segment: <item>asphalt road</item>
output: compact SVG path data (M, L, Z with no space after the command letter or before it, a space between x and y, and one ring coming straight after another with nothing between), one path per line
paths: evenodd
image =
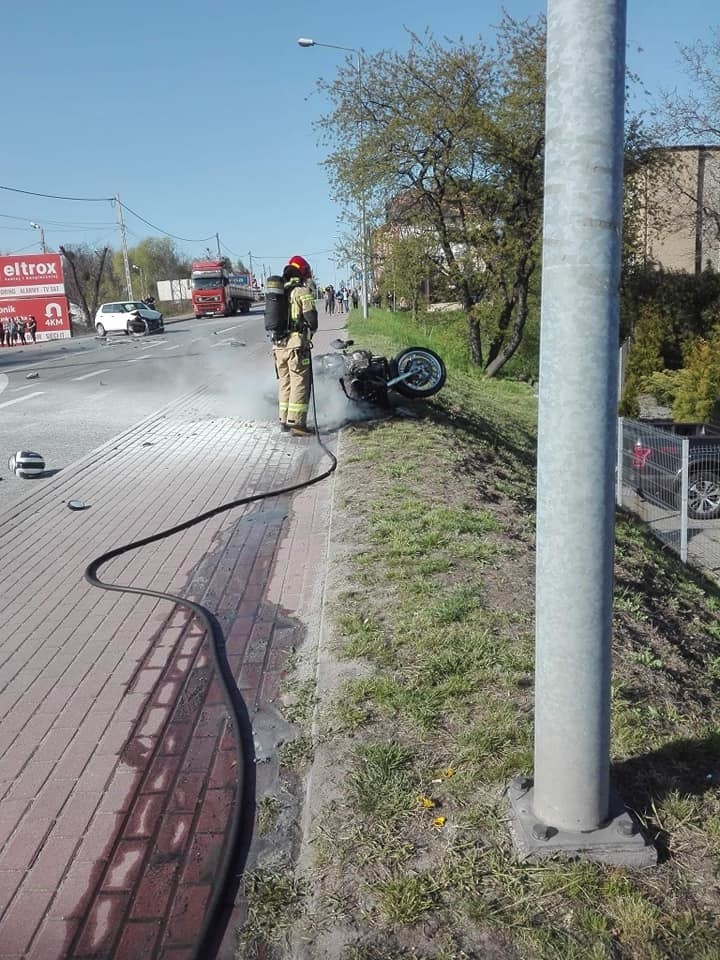
M269 343L263 325L262 306L244 316L198 320L192 319L166 323L165 334L139 337L113 334L102 340L92 336L0 349L0 509L25 495L52 475L176 399L205 384L217 402L213 413L252 420L276 418L276 385ZM8 468L8 458L21 449L39 452L46 461L46 477L20 480Z

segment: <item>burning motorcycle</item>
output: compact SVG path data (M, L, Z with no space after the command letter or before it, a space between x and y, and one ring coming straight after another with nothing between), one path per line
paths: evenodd
M395 390L404 397L418 399L429 397L437 393L446 382L446 368L441 358L432 350L422 347L408 347L390 359L377 355L366 349L354 348L354 340L335 339L330 345L339 353L321 355L315 358L314 367L319 374L337 377L344 394L353 401L363 401L380 406L389 406L389 390Z

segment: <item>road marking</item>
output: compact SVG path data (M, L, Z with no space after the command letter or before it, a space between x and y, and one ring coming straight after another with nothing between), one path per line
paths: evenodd
M145 355L140 357L127 360L126 363L133 363L141 361L147 359L151 359L150 355Z
M34 389L38 384L29 384L25 385L11 388L10 392L17 392Z
M94 377L98 376L104 373L110 372L110 368L106 368L88 373L77 377L71 378L72 382L78 381L82 381Z
M200 337L191 339L190 343L200 342L205 340L207 338L198 338Z
M218 347L220 346L229 344L233 342L232 338L228 339L217 342L211 344L211 347Z
M166 350L167 351L179 349L182 345L181 344L177 344L165 348Z
M236 329L240 325L236 323L232 326L221 330L216 331L217 334L223 334L231 331Z
M45 361L40 361L30 364L22 364L21 366L13 368L15 372L20 372L34 368L40 366L48 366L53 360L43 360Z
M15 404L19 402L23 402L30 399L34 397L43 395L44 391L40 391L21 397L20 397L0 403L0 408L6 407Z

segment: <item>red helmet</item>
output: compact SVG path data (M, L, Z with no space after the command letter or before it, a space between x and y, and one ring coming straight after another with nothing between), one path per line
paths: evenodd
M306 280L310 278L312 274L310 265L301 255L293 255L288 262L288 266L292 266L299 270L302 279Z

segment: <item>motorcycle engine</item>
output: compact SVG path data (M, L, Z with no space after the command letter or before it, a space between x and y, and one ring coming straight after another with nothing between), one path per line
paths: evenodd
M356 376L361 375L369 370L372 359L372 355L369 351L363 350L356 350L351 353L347 359L348 372L352 375Z
M381 405L387 405L387 390L386 385L388 377L387 362L384 357L374 355L371 351L359 349L354 351L345 357L348 376L345 381L344 387L349 396L353 399L366 401Z

